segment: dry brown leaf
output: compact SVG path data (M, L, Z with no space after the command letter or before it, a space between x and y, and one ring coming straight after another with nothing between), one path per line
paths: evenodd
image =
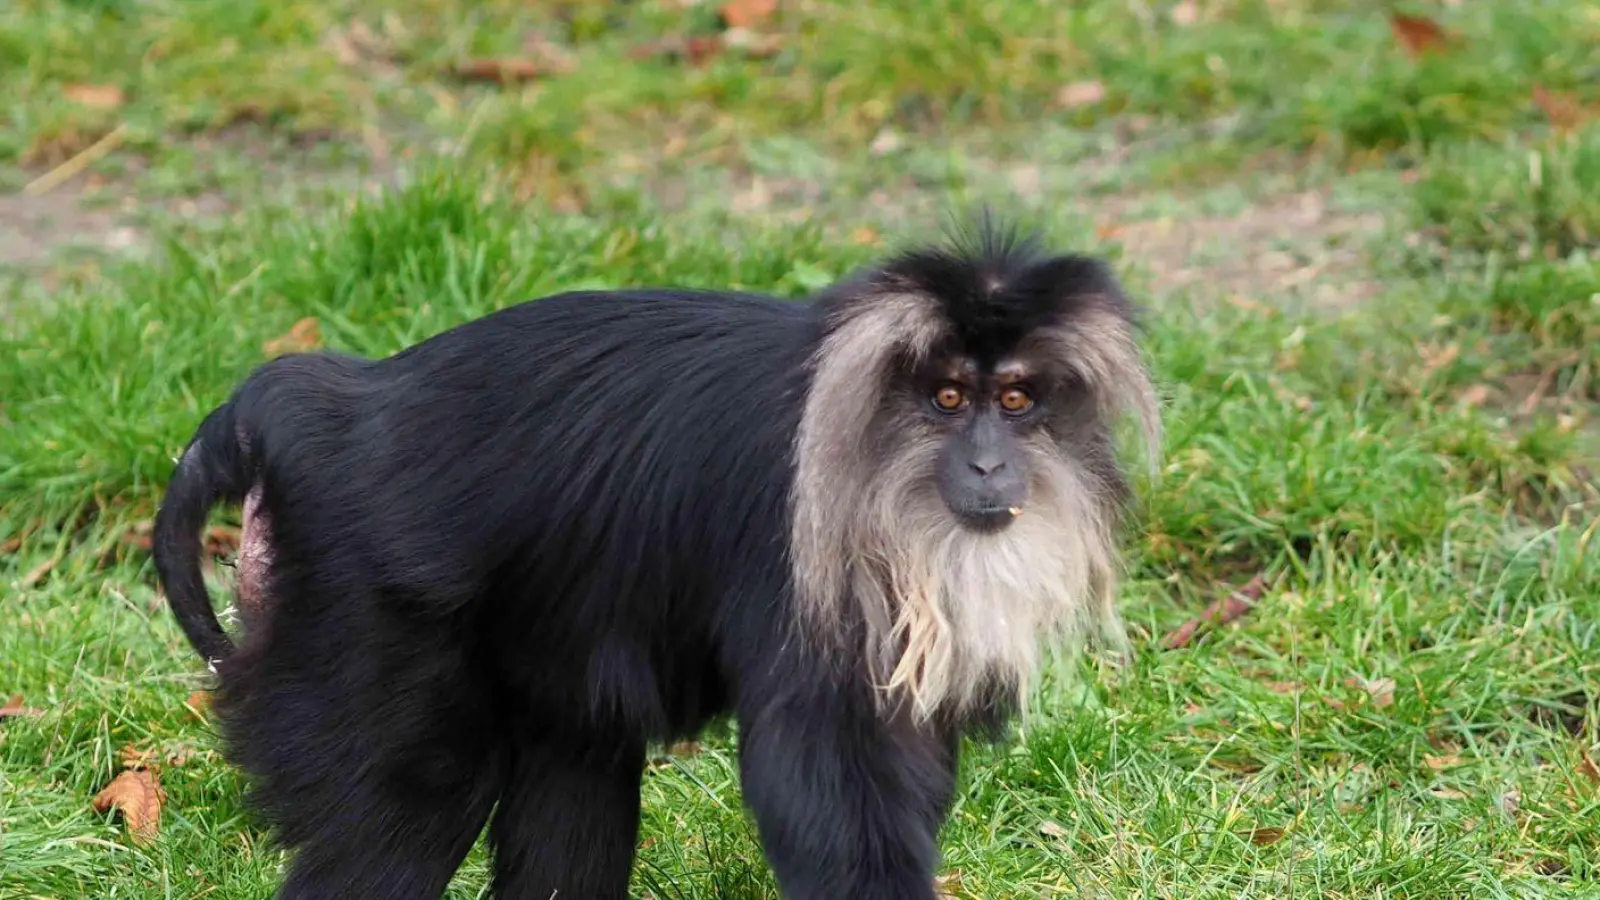
M1484 405L1490 399L1491 389L1485 384L1475 384L1465 389L1460 396L1461 401L1467 405L1476 407Z
M962 875L958 870L937 876L934 880L935 895L942 900L959 900L963 895Z
M1058 105L1070 109L1074 109L1099 103L1106 97L1107 91L1103 83L1098 80L1087 80L1068 84L1059 89L1056 97Z
M1596 785L1600 785L1600 766L1590 754L1585 752L1582 757L1579 767L1580 773L1590 781Z
M1461 764L1462 760L1458 754L1448 753L1440 756L1424 755L1424 763L1430 770L1439 771L1456 766Z
M232 526L220 525L209 527L205 536L205 548L208 554L213 557L225 557L236 553L242 540L241 529Z
M1464 792L1457 789L1444 787L1435 787L1430 789L1430 794L1441 799L1465 799L1469 796Z
M1248 758L1232 759L1217 757L1213 757L1209 760L1211 765L1222 770L1242 774L1252 774L1262 771L1264 767L1260 762Z
M1448 42L1448 34L1444 29L1430 18L1391 12L1389 18L1392 32L1397 40L1411 56L1416 57L1430 51L1442 50Z
M1304 686L1301 682L1287 681L1272 681L1265 682L1265 686L1270 690L1276 693L1289 694L1298 693L1304 690Z
M236 551L242 539L240 528L224 525L216 525L207 529L205 536L205 549L210 557L227 557ZM123 542L138 549L148 551L153 548L153 523L149 520L140 520L132 524L122 537Z
M851 239L852 243L865 246L878 244L881 240L881 236L877 230L868 226L862 226L855 229L851 235Z
M454 72L458 77L471 80L491 81L504 83L529 80L557 73L555 66L543 61L517 57L505 57L462 60L455 65Z
M0 720L16 717L35 717L43 715L42 711L30 708L25 705L24 698L21 693L15 693L0 708Z
M161 755L158 750L131 743L122 747L118 755L123 768L131 770L142 770L147 769L157 773L161 766Z
M668 749L668 753L673 756L692 756L700 754L703 749L700 743L696 741L684 741L672 744Z
M1066 838L1068 833L1065 828L1054 821L1047 820L1041 823L1040 828L1041 833L1049 837L1056 838Z
M353 66L362 61L362 54L344 30L339 28L334 28L325 37L325 43L342 65Z
M206 690L196 690L186 699L185 704L190 711L199 718L204 719L206 713L211 707L211 692Z
M684 38L675 38L649 42L634 46L629 52L630 57L640 60L656 57L681 58L695 66L700 66L723 51L724 45L721 35L700 35Z
M137 521L131 525L121 538L124 543L145 551L153 549L153 520L146 519Z
M1544 877L1560 877L1566 875L1569 870L1565 863L1555 859L1545 858L1534 864L1533 871Z
M52 557L41 562L25 573L20 581L20 586L24 588L30 588L41 582L57 563L56 559Z
M1374 707L1381 708L1392 705L1394 700L1395 681L1390 678L1379 678L1368 681L1353 677L1345 679L1346 686L1363 690L1367 693Z
M124 101L124 94L121 88L115 85L91 84L66 84L62 89L64 96L70 101L89 108L107 110L120 107Z
M1248 834L1250 841L1257 846L1269 846L1278 842L1285 836L1287 830L1277 827L1259 827L1251 830Z
M1390 707L1394 703L1395 681L1390 678L1381 678L1366 683L1365 688L1372 699L1374 706L1378 708Z
M722 37L723 44L728 48L740 51L744 56L754 59L764 59L775 55L782 49L783 41L781 35L761 33L742 27L735 27L727 30Z
M1496 798L1496 805L1507 817L1514 817L1520 808L1520 791L1514 789L1505 792Z
M118 755L123 769L130 770L148 770L158 776L162 769L168 767L180 767L188 763L196 753L196 748L179 743L170 743L164 748L134 744L123 746Z
M1549 91L1541 85L1535 85L1532 92L1533 100L1544 114L1554 129L1559 132L1569 132L1592 116L1594 111L1585 109L1579 99L1572 93Z
M21 536L14 536L0 544L0 554L9 554L14 553L21 548L22 540Z
M1173 7L1169 14L1171 20L1174 24L1184 27L1188 27L1197 23L1199 19L1199 8L1195 0L1182 0Z
M721 17L729 28L752 28L771 18L778 8L778 0L729 0L720 7Z
M1428 379L1438 372L1454 363L1460 357L1460 346L1455 343L1451 343L1441 348L1430 345L1422 345L1418 347L1418 351L1424 362L1421 378Z
M159 834L161 809L166 797L155 774L148 769L128 769L121 773L92 800L94 810L102 814L114 808L121 813L136 843L147 843L154 840Z
M277 338L269 340L262 345L264 356L273 357L291 353L308 352L322 347L322 337L320 333L320 323L316 317L305 317L296 322L287 333Z
M869 145L869 150L874 156L881 157L894 152L902 147L905 143L903 137L897 132L892 129L885 128L878 133Z
M1202 625L1209 623L1218 626L1224 625L1244 615L1264 593L1266 586L1264 579L1258 575L1244 587L1221 600L1209 604L1201 615L1185 623L1168 637L1164 645L1169 650L1178 649L1188 644Z

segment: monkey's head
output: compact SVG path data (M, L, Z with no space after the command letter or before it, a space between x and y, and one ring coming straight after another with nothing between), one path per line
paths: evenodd
M1153 462L1161 433L1156 398L1136 343L1132 309L1106 265L1084 256L1044 254L1036 241L986 226L946 248L913 251L833 288L819 298L825 317L798 438L792 545L796 580L810 632L834 640L856 625L867 664L889 697L908 697L919 716L960 712L998 685L1025 690L1041 637L1097 631L1115 640L1121 635L1114 603L1117 555L1113 533L1128 486L1114 451L1113 426L1124 411L1140 419Z

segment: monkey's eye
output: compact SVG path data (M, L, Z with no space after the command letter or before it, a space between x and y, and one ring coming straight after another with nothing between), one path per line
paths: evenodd
M1025 390L1019 387L1008 387L999 394L999 404L1006 413L1013 415L1020 415L1025 413L1033 407L1034 401L1030 394Z
M944 385L935 392L932 398L934 405L941 411L949 413L957 412L967 404L967 396L960 387L953 385Z

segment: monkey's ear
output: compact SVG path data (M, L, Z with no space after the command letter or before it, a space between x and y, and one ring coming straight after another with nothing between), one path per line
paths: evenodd
M1070 307L1062 323L1048 331L1058 364L1078 374L1092 389L1102 414L1111 422L1130 415L1138 424L1148 467L1153 475L1159 470L1164 431L1159 397L1137 338L1139 329L1131 305L1114 282L1087 282L1103 289L1072 295L1065 305Z

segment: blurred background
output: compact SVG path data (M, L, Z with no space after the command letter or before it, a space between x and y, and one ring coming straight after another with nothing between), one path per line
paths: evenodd
M201 416L256 364L288 350L322 347L380 355L499 306L562 289L672 284L802 294L984 202L1036 224L1063 246L1109 256L1149 313L1148 346L1170 417L1160 476L1141 483L1124 596L1138 657L1128 669L1063 663L1013 745L970 749L941 886L958 897L1592 897L1600 877L1600 486L1600 6L1580 0L1349 2L1294 0L0 0L0 700L0 897L260 897L282 862L238 806L242 783L215 753L202 677L157 594L147 556L149 520L175 456ZM647 774L636 897L776 898L739 803L733 733L662 751ZM225 589L238 530L224 515L210 534L215 589ZM487 896L479 846L451 896Z

